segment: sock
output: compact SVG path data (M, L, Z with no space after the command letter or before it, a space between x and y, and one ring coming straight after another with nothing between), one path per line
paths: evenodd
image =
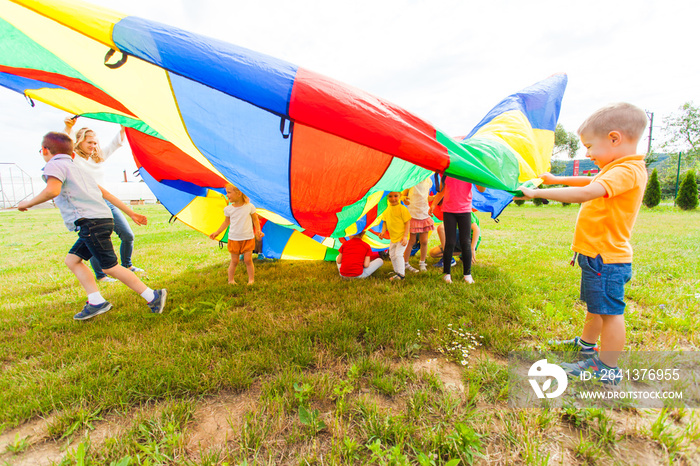
M147 302L152 302L155 298L154 292L151 288L147 288L145 291L140 294Z
M106 302L106 301L102 296L100 292L96 292L88 294L88 301L90 305L96 306L100 305Z
M592 348L596 346L596 343L589 343L580 338L579 337L579 341L580 345L586 348Z

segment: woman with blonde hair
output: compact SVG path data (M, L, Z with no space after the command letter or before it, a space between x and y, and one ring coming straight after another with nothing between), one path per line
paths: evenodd
M104 186L104 176L103 163L117 150L122 146L125 140L125 127L121 126L120 131L105 149L101 148L95 132L87 127L83 127L76 132L74 138L74 163L91 176L100 186ZM125 216L113 205L109 201L105 201L113 213L114 223L114 231L121 240L120 253L121 265L134 272L143 272L143 269L136 267L132 264L132 255L134 247L134 234ZM97 260L93 257L90 261L98 281L112 282L116 280L103 272ZM65 126L64 132L70 136L78 117L68 117L64 120Z

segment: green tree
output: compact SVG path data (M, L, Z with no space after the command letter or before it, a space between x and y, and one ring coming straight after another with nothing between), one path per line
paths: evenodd
M567 132L563 126L558 123L555 129L555 138L553 156L556 156L562 154L566 154L568 158L573 159L580 147L579 138L575 133Z
M644 195L643 200L644 205L650 208L658 206L661 200L661 185L659 181L657 169L654 169L648 181Z
M676 201L677 205L683 210L690 210L695 209L698 205L698 188L694 171L690 169L686 174L681 184Z
M564 173L566 169L566 162L559 160L552 160L551 162L550 173L554 175L560 175Z
M672 151L676 152L681 151L687 152L688 156L691 161L697 160L700 156L700 108L695 105L690 101L683 104L676 113L671 114L664 119L665 126L664 130L667 140L664 144L664 148L668 151Z

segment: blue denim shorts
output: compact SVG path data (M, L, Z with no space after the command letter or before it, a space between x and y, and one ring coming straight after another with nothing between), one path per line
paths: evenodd
M102 219L79 219L74 224L79 228L78 233L79 238L71 248L68 254L74 254L84 260L88 260L94 256L99 262L102 269L110 269L118 264L118 260L111 241L111 235L114 228L114 222L113 218L106 218Z
M601 315L622 315L625 309L624 294L625 284L632 278L631 263L617 263L605 264L600 255L593 258L579 254L578 263L582 271L581 281L580 300L586 303L588 312Z

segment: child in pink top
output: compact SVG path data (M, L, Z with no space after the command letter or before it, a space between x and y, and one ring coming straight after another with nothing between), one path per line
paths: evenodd
M430 213L442 200L442 206L445 236L445 246L443 252L443 270L445 282L452 283L451 274L451 261L457 237L457 227L459 231L459 238L463 256L462 258L464 279L467 283L474 283L471 273L472 258L470 233L471 229L472 195L472 183L445 176L442 188L432 201ZM481 192L484 188L477 186Z

